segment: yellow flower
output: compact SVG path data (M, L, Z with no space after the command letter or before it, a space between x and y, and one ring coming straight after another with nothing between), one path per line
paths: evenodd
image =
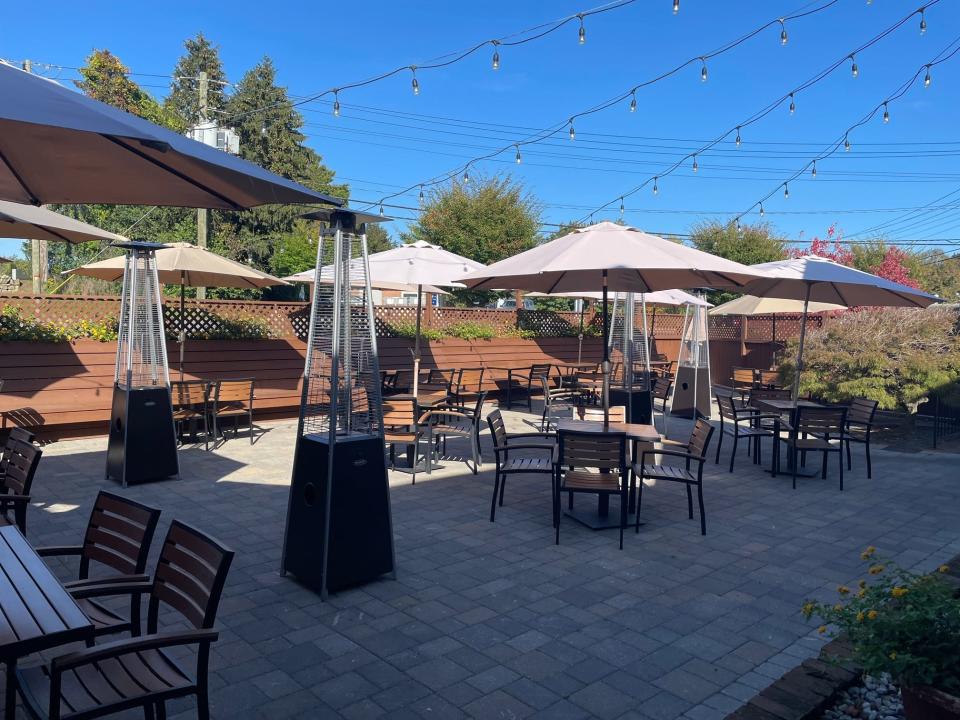
M837 591L839 594L844 595L848 594L851 591L846 586L842 585L837 587Z
M867 560L875 553L876 549L874 546L868 546L861 554L861 560Z
M856 618L857 622L861 622L863 621L865 616L864 612L860 611L859 613L858 611Z
M900 587L894 587L891 591L891 595L895 598L900 598L907 594L910 591L906 588Z
M897 656L897 652L893 651L889 653L889 658L892 660L896 660Z
M939 566L938 571L940 573L946 573L950 570L949 566L944 564L944 565Z
M876 575L882 573L885 568L883 565L875 565L870 567L868 572L872 575Z
M827 627L823 625L822 625L818 628L818 632L821 634L822 634L826 633L827 629Z
M836 611L839 612L843 610L843 605L839 603L832 608Z
M858 587L862 589L866 587L866 583L867 584L865 580L862 579L858 581Z
M867 614L868 619L872 620L876 619L878 615L878 611L876 610L869 610Z
M811 602L806 602L802 607L802 611L805 615L809 615L813 612L814 608L814 604Z
M865 597L866 593L866 589L864 588L859 590L856 594L857 598L861 598Z

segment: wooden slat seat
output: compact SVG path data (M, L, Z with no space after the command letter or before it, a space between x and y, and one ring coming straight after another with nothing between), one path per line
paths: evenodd
M697 475L690 470L678 466L670 465L649 465L645 467L638 463L633 466L634 472L638 474L643 471L646 477L656 477L659 479L667 479L684 482L696 483L697 479Z
M507 472L552 472L552 459L544 457L526 457L518 458L514 457L504 462L502 466L502 471Z
M619 492L621 479L618 472L598 473L581 470L572 470L564 473L564 490L590 490L614 492Z

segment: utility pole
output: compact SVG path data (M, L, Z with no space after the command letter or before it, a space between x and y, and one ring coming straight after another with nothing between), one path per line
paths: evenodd
M208 75L206 71L199 72L199 111L201 124L208 122L209 109L208 98ZM199 208L197 211L197 245L202 248L206 248L208 243L208 232L209 212L207 208ZM205 299L205 288L199 286L196 290L196 296L199 301Z
M32 289L33 293L41 295L45 293L45 283L47 278L48 256L47 244L45 240L31 239L31 271ZM22 68L25 72L32 73L32 61L26 58L22 64Z

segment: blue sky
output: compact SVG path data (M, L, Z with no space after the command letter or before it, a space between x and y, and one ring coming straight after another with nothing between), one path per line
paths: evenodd
M534 43L500 50L501 68L493 72L490 47L451 67L418 73L421 94L413 96L409 73L340 95L342 117L333 118L329 99L303 106L310 143L360 200L372 200L462 165L466 160L525 137L721 45L772 19L823 3L682 1L678 16L671 13L671 0L644 0L586 20L586 43L578 45L576 23ZM201 30L219 45L230 79L235 81L264 55L272 56L291 95L304 96L508 34L599 5L593 2L339 2L331 18L330 3L187 3L165 12L161 21L149 5L88 0L81 12L17 5L6 8L6 32L0 56L16 62L30 57L44 74L69 80L77 73L41 65L79 66L93 48L109 48L137 73L169 75L187 37ZM916 4L883 0L841 0L828 10L788 23L789 43L781 47L778 25L709 63L709 80L702 84L698 65L637 92L638 111L630 114L628 102L576 122L576 140L570 142L565 131L543 144L522 148L523 164L515 165L513 149L471 170L471 174L505 172L522 181L543 207L545 223L575 219L632 188L805 81L917 8ZM960 239L960 122L960 57L933 68L930 88L920 83L889 107L891 122L884 124L879 117L851 134L852 149L818 163L818 175L791 182L789 200L779 190L764 204L767 220L792 238L811 238L836 222L848 235L865 239L874 225L895 240ZM960 7L944 0L926 10L927 32L921 36L917 17L856 58L860 76L853 80L848 63L796 97L797 112L791 116L786 105L742 132L742 146L729 141L698 159L698 174L688 166L660 180L656 197L649 186L626 200L626 222L652 232L686 233L698 220L729 219L781 184L958 37ZM151 93L164 96L169 79L137 75ZM417 191L391 202L416 207ZM17 242L0 241L0 255L18 250ZM616 219L620 200L615 200L604 216ZM392 209L397 216L414 217L415 210ZM933 202L933 210L910 210Z

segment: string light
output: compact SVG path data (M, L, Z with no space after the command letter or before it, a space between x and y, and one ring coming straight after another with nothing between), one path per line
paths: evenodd
M420 187L419 196L419 202L421 206L423 206L425 202L425 196L422 184Z
M929 63L926 67L926 72L923 83L925 88L930 86L931 80L930 66Z
M586 40L586 34L584 24L584 18L582 14L577 14L580 24L578 35L578 43L581 45L585 44Z
M814 178L816 178L817 174L816 161L815 159L812 164L811 175Z
M762 202L759 205L759 215L762 219L765 215L765 211Z
M261 127L260 132L261 136L266 137L268 133L267 125L264 121L261 125Z
M385 216L385 212L383 203L381 203L379 209L379 214L382 218L383 217Z
M735 229L738 233L739 232L741 231L741 227L740 218L739 216L735 218Z
M411 84L413 93L415 96L420 94L420 88L418 80L416 76L416 66L409 66L413 76Z
M795 113L796 107L794 97L794 93L791 92L789 96L790 97L789 112L791 116Z
M517 165L521 164L522 159L519 144L517 144L516 146L516 150L515 161Z
M785 182L783 185L784 191L783 195L785 199L789 199L789 191L788 184Z
M921 35L925 33L927 28L925 17L925 8L920 8L920 14L921 18L919 28Z
M494 71L499 70L500 66L500 58L498 50L499 41L495 40L492 43L494 47L494 52L492 58L492 68Z
M845 134L844 143L844 148L845 152L849 152L850 151L852 146L849 140L848 134Z
M701 81L706 82L708 78L708 73L705 58L701 56L700 59L702 64L701 73Z
M740 134L740 126L737 126L736 131L735 144L738 148L741 146L742 142Z
M853 78L857 78L859 73L858 67L855 59L855 55L852 54L848 57L851 61L851 73Z
M786 46L788 42L788 36L787 32L785 28L785 20L780 17L779 22L781 26L780 41L782 46Z
M654 177L653 187L652 191L654 195L658 195L659 190L658 187L658 177Z
M696 154L694 154L692 160L692 170L695 174L698 170L698 165L696 157Z
M674 15L678 14L680 5L679 0L673 0L673 6L672 11Z
M889 110L888 112L887 102L884 102L883 105L884 110L883 115L883 120L884 124L889 123L890 119Z
M466 166L463 173L463 177L462 179L464 184L466 184L470 182L469 170L469 166L470 165Z
M630 112L636 112L637 108L637 102L635 89L632 93L632 96L629 108Z
M620 206L619 210L620 218L623 218L625 210L624 199L622 196L620 199Z
M338 90L335 90L334 93L333 114L336 118L340 116L340 105L338 97Z
M569 121L569 130L568 134L571 141L575 140L576 135L573 123L572 117Z

